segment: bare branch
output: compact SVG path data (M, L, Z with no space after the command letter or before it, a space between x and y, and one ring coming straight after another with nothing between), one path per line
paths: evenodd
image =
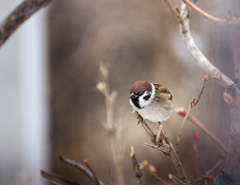
M176 146L176 152L178 152L178 148L179 146L182 133L182 131L183 129L187 118L190 113L191 109L191 102L188 109L188 110L180 126L177 139Z
M207 128L204 124L200 122L197 118L190 114L188 117L189 120L197 126L205 133L214 141L222 148L224 152L227 152L228 150L227 148L218 137Z
M189 114L189 116L187 118L198 127L212 139L223 149L223 151L227 152L228 149L227 148L217 136L213 133L201 122L195 117L191 114ZM186 113L186 112L185 108L181 107L175 109L178 115L185 117Z
M138 162L136 158L135 152L133 147L131 145L131 151L130 156L132 160L133 167L135 174L136 179L137 181L137 185L143 185L144 183L144 177L143 179L144 175L142 169L147 165L147 161L143 161L140 165Z
M145 143L144 145L152 148L157 150L161 152L172 160L177 171L181 181L186 182L187 182L187 180L185 172L181 162L172 144L168 139L168 138L165 134L162 128L162 125L160 125L158 131L159 133L157 134L158 136L155 135L152 131L148 125L142 117L137 111L133 111L134 116L138 119L138 124L139 122L149 137L151 141L154 145L152 145ZM159 141L155 139L157 138L156 137L159 137ZM158 146L153 146L156 145Z
M88 168L89 170L92 174L95 180L96 185L101 185L100 182L97 177L94 171L90 165L87 160L84 160L84 162Z
M152 148L157 150L161 152L165 155L171 159L177 171L181 181L183 181L185 184L187 181L187 180L186 176L185 171L179 158L176 152L174 147L173 146L171 142L170 144L169 140L167 145L164 141L163 144L163 145L159 147L156 147L156 146L145 143L144 145Z
M203 79L202 82L203 80L203 85L198 97L197 101L196 99L196 102L194 98L190 103L188 110L184 118L180 127L177 140L176 145L176 152L178 152L178 148L180 143L181 133L182 135L182 130L185 124L187 118L189 117L192 107L196 106L200 99L204 89L206 83L208 79L208 75L206 75L206 77L205 75Z
M220 158L210 169L206 171L206 174L210 174L214 172L220 165L222 162L224 158L222 157L220 157Z
M221 19L213 16L207 13L198 7L190 1L188 0L181 0L185 3L190 7L201 15L215 22L226 24L240 24L240 19L232 17L231 17L228 19Z
M169 174L169 177L175 184L180 185L185 185L187 184L182 182L173 175L171 174Z
M86 167L79 163L70 159L66 158L62 156L59 156L59 160L64 163L77 169L80 171L89 178L90 178L90 179L93 183L97 184L97 182L92 172L87 169ZM100 183L99 181L100 185L104 185L104 183L100 181Z
M190 32L190 19L189 10L186 11L185 10L187 5L184 3L182 3L181 8L182 17L183 21L181 25L180 23L180 33L182 34L182 38L188 50L197 64L201 68L208 74L213 78L219 82L222 86L227 87L233 85L234 83L231 79L224 74L211 63L203 54L199 49L196 44ZM184 26L184 30L183 28Z
M156 172L156 168L152 165L149 165L149 171L150 175L154 176L155 178L156 179L162 183L162 184L167 185L171 185L167 183L161 178L160 178Z
M1 22L0 27L0 48L5 42L18 27L27 19L41 8L44 6L48 5L52 0L26 0L22 2Z
M140 123L143 128L149 137L152 142L155 143L155 135L151 129L142 117L138 112L134 110L132 113L138 120L138 124Z
M201 170L202 174L206 175L206 173L203 167L200 157L199 149L198 145L198 141L195 141L193 144L193 146L195 157L198 163Z
M65 178L58 175L48 173L42 170L41 171L41 176L49 180L54 184L65 185L82 185L80 184L75 182L71 180L69 180Z

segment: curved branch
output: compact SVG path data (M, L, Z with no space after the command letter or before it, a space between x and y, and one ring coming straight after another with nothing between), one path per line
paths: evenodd
M1 22L0 27L0 47L1 47L14 31L27 19L41 8L44 6L48 5L52 0L26 0L22 2L21 2L5 19Z
M200 51L191 35L189 27L190 27L190 21L189 10L185 11L187 5L184 3L183 2L181 6L182 20L183 20L181 25L180 23L180 31L182 35L182 38L188 50L197 64L201 68L208 74L213 78L217 80L221 85L225 87L225 88L234 84L234 82L228 77L224 74L218 69L205 57L201 51Z
M215 22L226 24L240 24L240 19L232 17L228 19L221 19L213 16L207 13L192 3L191 1L187 0L181 0L194 10L203 16Z

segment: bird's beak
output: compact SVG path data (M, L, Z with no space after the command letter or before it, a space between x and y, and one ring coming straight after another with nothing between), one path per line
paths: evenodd
M133 93L130 95L130 99L134 99L138 98L138 95L137 95Z

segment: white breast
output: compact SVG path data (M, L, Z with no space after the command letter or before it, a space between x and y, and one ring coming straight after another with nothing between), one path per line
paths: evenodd
M165 121L169 118L172 113L173 105L171 100L167 100L166 103L161 106L158 105L160 104L152 103L151 105L144 107L146 108L135 110L145 119L147 119L153 122L160 122Z

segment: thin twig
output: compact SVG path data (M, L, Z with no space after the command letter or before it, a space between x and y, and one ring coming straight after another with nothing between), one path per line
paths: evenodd
M5 42L18 27L27 19L41 8L49 4L52 0L25 0L18 5L5 19L1 21L0 28L0 48Z
M82 185L78 183L71 180L65 178L58 175L48 173L42 170L41 171L41 176L51 181L52 183L62 185Z
M180 180L173 175L171 174L169 174L169 177L175 184L180 185L185 185L187 184L180 181Z
M150 176L151 174L154 178L155 176L155 180L156 179L162 183L162 184L167 185L171 185L167 183L162 179L162 178L158 176L155 166L151 165L147 165L149 166L149 170Z
M190 7L201 15L215 22L226 24L240 24L240 19L232 17L229 19L221 19L213 16L207 13L198 7L190 1L188 0L181 0L185 3Z
M87 160L84 160L84 162L90 171L92 173L97 185L100 185L100 182L97 177L94 171L90 165Z
M199 147L198 146L198 142L194 142L193 146L195 157L200 167L202 174L206 175L206 173L204 169L200 158Z
M182 133L182 131L183 129L187 118L190 113L192 105L191 107L191 105L192 101L189 106L188 110L185 117L184 118L180 126L180 128L178 134L176 145L176 152L178 152L178 148L179 146Z
M184 182L184 183L188 182L186 176L185 171L179 158L176 152L174 147L173 147L172 143L168 141L169 143L167 144L163 142L166 145L158 147L157 147L153 145L146 143L144 143L144 146L147 146L157 150L161 152L165 155L170 158L174 165L177 171L179 176L180 176L180 180Z
M178 152L178 148L180 143L181 136L183 127L184 127L187 117L188 118L192 108L195 106L196 106L200 99L204 89L206 83L208 79L208 75L206 75L205 77L204 75L203 81L202 79L203 83L201 90L197 99L198 100L193 99L190 103L188 110L183 120L178 133L178 136L176 144L176 152Z
M207 175L212 173L219 167L223 160L223 159L221 156L220 159L208 170L206 172Z
M89 171L86 167L79 163L75 161L62 156L59 156L59 160L64 163L75 168L79 170L90 179L93 183L97 184L97 182L94 176L91 171ZM104 185L104 183L100 181L100 183L99 181L100 185Z
M190 114L188 117L188 119L198 127L205 133L222 148L224 152L227 152L228 150L227 148L217 136L213 133L202 123L194 116Z

